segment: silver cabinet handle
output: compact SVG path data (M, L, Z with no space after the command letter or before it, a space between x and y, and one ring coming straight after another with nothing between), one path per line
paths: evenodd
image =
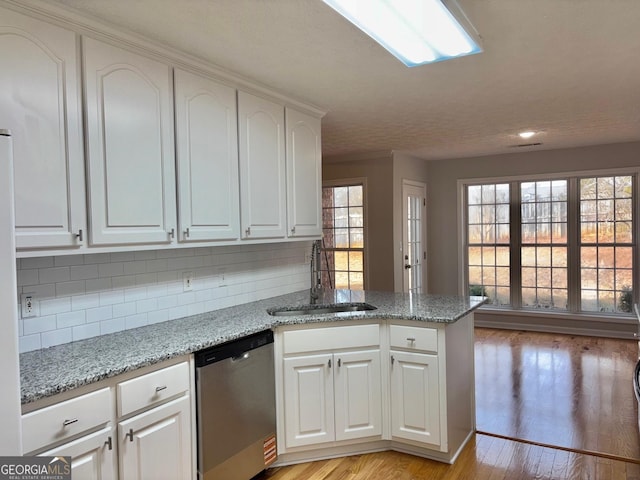
M63 421L63 426L65 426L65 427L75 423L78 422L78 418L73 418L75 419L67 419Z
M338 367L341 367L341 360L339 357L338 362Z
M295 234L296 228L295 226L291 228L291 233L294 234Z
M80 228L77 234L75 234L76 239L81 242L83 241L83 230L81 229Z
M245 231L246 235L249 236L250 236L251 230L250 232L250 227L247 227Z
M164 386L159 386L155 388L155 392L158 393L168 388L167 387L166 385L162 385Z
M133 441L134 434L133 429L129 429L129 431L130 432L126 433L125 438L129 438L130 442L134 442Z
M393 365L395 361L395 359L393 355L391 355L391 364Z
M328 361L328 368L331 368L332 364L332 362L330 358Z
M175 228L171 228L171 229L168 233L169 237L173 239L175 235Z
M112 437L110 435L106 441L105 441L104 445L106 445L109 451L113 449L112 441Z
M411 343L413 343L417 340L413 337L407 337L407 341Z
M186 230L183 231L183 233L185 237L189 237L190 235L190 228L188 227L187 226Z

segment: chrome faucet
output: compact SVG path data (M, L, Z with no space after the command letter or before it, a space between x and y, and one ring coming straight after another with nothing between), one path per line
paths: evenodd
M321 264L320 249L321 245L320 240L315 240L312 244L310 267L311 280L310 283L310 303L314 304L318 303L322 287L321 282Z

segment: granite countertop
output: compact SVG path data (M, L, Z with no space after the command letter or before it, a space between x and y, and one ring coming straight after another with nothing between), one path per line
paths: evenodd
M21 400L24 404L178 356L183 355L281 325L360 319L402 319L427 322L452 323L484 303L485 297L467 297L432 295L414 295L399 293L366 291L330 290L321 292L318 304L366 303L375 306L375 310L290 316L270 316L267 309L293 308L309 304L309 290L298 292L187 317L25 353L20 354Z

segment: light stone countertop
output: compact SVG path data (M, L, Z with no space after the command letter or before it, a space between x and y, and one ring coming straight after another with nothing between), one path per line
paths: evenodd
M325 304L359 303L364 302L377 307L376 310L293 316L272 316L267 313L268 309L287 307L293 308L309 304L309 290L298 292L124 331L20 354L21 400L24 404L175 357L187 354L261 331L283 325L362 319L401 319L425 322L452 323L484 303L485 297L467 297L432 295L413 295L400 293L365 291L331 290L322 292L318 303Z

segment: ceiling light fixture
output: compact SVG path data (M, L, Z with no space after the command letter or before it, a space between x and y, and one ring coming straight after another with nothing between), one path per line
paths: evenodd
M528 139L534 136L536 132L532 131L523 131L518 134L521 138L526 139Z
M371 37L406 65L410 67L482 52L477 34L454 0L325 0L323 1Z

